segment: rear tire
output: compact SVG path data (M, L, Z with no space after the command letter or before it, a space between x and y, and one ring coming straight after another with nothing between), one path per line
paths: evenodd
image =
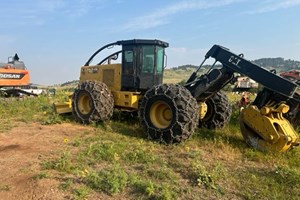
M222 128L228 124L232 113L232 108L225 93L221 91L220 91L216 93L204 103L208 104L207 105L207 112L204 118L199 120L199 127L205 127L209 129L217 129Z
M111 117L113 113L114 103L114 99L107 85L101 82L97 81L85 81L80 83L74 93L72 97L72 111L73 115L77 121L85 124L93 122L97 122L107 120Z
M179 143L189 138L192 134L197 126L199 117L198 114L198 106L197 102L187 89L182 86L170 84L170 85L165 84L161 84L153 87L147 91L142 100L139 112L139 117L140 123L144 131L148 134L148 138L157 141L168 144Z

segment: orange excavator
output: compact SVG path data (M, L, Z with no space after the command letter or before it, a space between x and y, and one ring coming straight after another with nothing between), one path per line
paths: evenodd
M36 95L30 92L23 90L24 87L28 87L30 84L30 79L29 72L26 68L25 63L19 60L19 56L16 54L13 56L8 58L8 62L6 63L0 63L0 89L5 95L6 96L14 96L27 95L31 95L36 96Z

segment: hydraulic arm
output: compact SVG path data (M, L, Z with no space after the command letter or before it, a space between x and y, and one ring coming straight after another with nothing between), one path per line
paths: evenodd
M275 151L285 151L299 144L298 135L288 120L283 117L283 114L288 112L290 107L285 103L290 100L300 102L296 91L298 87L296 84L285 79L243 58L243 54L237 55L229 51L229 49L216 45L214 45L207 53L204 60L196 72L194 72L188 80L185 86L199 102L204 102L214 94L221 89L233 79L235 72L245 75L264 86L263 90L258 94L253 104L242 111L240 117L241 132L247 143L251 146L260 150ZM197 73L204 63L210 57L214 58L215 62L210 70L205 74L198 77ZM213 68L218 61L222 64L222 68Z

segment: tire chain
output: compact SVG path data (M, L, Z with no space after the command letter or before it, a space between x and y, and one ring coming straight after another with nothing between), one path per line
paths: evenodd
M213 105L214 113L212 117L207 121L200 121L199 125L211 129L217 129L222 128L228 124L232 113L232 108L229 102L227 97L223 92L219 91L207 101Z
M178 143L187 139L191 136L198 124L199 117L198 112L199 108L196 100L190 93L187 89L180 85L169 84L160 84L149 89L144 96L139 113L139 117L141 126L147 133L149 139L155 140L165 144ZM146 116L148 112L145 110L148 102L151 99L156 96L163 96L169 99L172 103L175 109L175 115L173 112L173 117L176 116L175 122L171 124L171 126L166 129L160 129L156 128L148 121Z
M78 85L78 89L75 90L72 101L73 113L77 121L78 121L85 124L94 122L103 121L108 119L112 116L113 112L114 104L114 99L111 93L106 84L98 81L84 81ZM87 119L83 118L77 110L75 106L76 99L78 98L78 95L80 91L85 91L91 95L92 101L94 108Z

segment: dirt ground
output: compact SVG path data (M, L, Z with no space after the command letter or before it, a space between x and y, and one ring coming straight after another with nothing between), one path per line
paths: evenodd
M54 179L42 179L38 180L34 178L39 172L41 168L40 163L44 160L50 158L64 148L65 144L64 141L66 138L69 140L92 128L74 124L43 125L32 123L20 123L8 132L0 133L0 200L39 199L64 199L69 198L62 191L58 189L59 181Z

